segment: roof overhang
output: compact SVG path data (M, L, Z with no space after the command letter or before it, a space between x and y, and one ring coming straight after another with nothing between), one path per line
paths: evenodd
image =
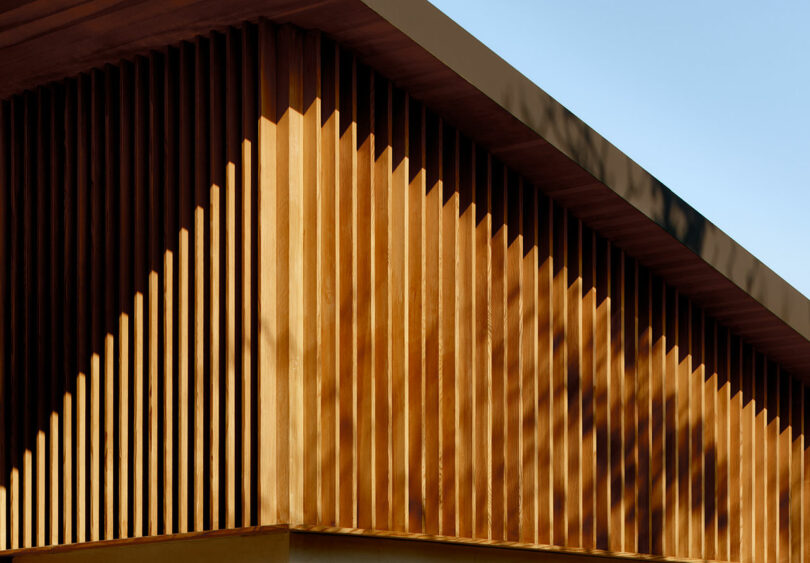
M797 375L810 376L810 301L674 193L467 32L424 0L219 0L16 0L0 6L0 98L54 80L239 22L264 17L322 31L356 52L362 60L429 105L447 120L663 278L741 336Z

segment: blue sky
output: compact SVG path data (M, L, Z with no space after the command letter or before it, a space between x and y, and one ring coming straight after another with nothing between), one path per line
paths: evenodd
M431 0L435 5L641 165L805 295L810 296L810 50L810 1L788 0L773 3L741 1L541 0Z

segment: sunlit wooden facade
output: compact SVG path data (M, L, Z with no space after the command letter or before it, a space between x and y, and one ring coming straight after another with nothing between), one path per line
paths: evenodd
M805 348L780 353L779 336L755 336L738 311L766 315L756 298L728 293L728 313L712 308L700 286L721 287L712 277L683 279L615 228L633 221L587 211L590 185L539 180L506 150L492 147L474 131L494 126L487 121L459 123L386 68L324 30L255 18L150 49L6 96L0 103L0 528L0 549L23 555L31 548L152 536L235 529L386 536L524 548L540 561L556 552L666 556L674 560L810 561L810 455ZM788 321L771 320L800 340L807 341Z

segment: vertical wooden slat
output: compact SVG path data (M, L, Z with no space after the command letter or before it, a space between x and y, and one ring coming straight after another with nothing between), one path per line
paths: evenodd
M745 517L742 500L744 496L750 494L750 490L743 490L743 464L751 464L743 456L743 440L744 434L742 412L744 401L742 390L742 347L740 338L730 333L728 377L729 387L729 445L728 468L729 473L728 482L729 506L729 561L742 561L743 546L747 542L743 537L743 521Z
M49 397L47 390L50 386L48 379L50 358L48 320L50 305L47 301L47 282L50 274L48 268L48 248L49 222L46 212L49 206L48 200L50 196L49 183L50 168L47 161L51 133L49 129L49 91L41 86L36 93L36 112L35 147L36 170L35 205L36 237L34 242L36 254L36 277L35 288L36 318L35 337L37 405L35 422L36 426L36 453L35 464L36 516L35 545L44 546L46 542L47 503L46 472L49 468L48 463L47 437Z
M189 461L190 441L191 437L189 411L191 407L189 391L190 362L193 358L193 344L190 339L190 280L193 275L193 264L190 254L190 240L193 227L193 152L194 102L193 98L194 62L192 46L184 42L180 47L179 59L178 134L178 213L179 221L177 249L178 256L177 277L177 396L177 409L176 413L177 427L177 530L181 533L189 531L190 504L192 499L189 495L191 468Z
M194 46L195 54L195 96L194 199L194 400L194 479L193 483L194 531L205 529L206 517L207 480L206 476L209 472L205 422L207 390L206 375L211 373L206 368L206 355L207 349L206 324L211 321L205 310L210 311L210 302L206 297L206 212L211 213L210 203L207 198L210 184L208 159L209 155L209 105L210 85L208 71L210 65L209 44L206 39L198 38Z
M133 120L133 68L131 63L123 63L120 69L119 102L120 135L119 176L119 211L118 224L119 246L118 253L119 267L119 331L118 400L119 416L118 429L119 433L118 444L119 483L118 504L119 515L118 537L125 538L130 536L130 507L131 485L130 450L133 431L130 418L130 405L133 399L130 393L130 375L132 367L132 342L131 331L133 310L132 306L133 290L133 198Z
M787 563L791 561L790 495L791 445L790 408L791 386L790 376L779 366L778 371L778 438L778 462L779 466L778 483L778 560L783 563Z
M763 443L766 447L766 462L767 468L766 479L765 508L766 516L765 537L767 542L766 555L769 561L778 561L780 552L779 515L779 481L781 465L779 442L779 375L777 369L767 356L763 356L763 374L765 390L766 420L766 437Z
M11 407L8 388L10 351L7 346L8 328L11 320L7 297L10 268L6 267L0 274L0 550L8 549L8 487L8 461L9 441L7 420ZM9 213L11 190L11 183L9 155L12 142L10 135L10 104L3 99L0 103L0 263L7 265L11 262L8 249L10 220ZM57 256L56 247L52 247L53 255ZM52 279L57 280L55 271Z
M36 381L37 374L36 329L35 261L37 256L36 247L36 138L36 101L34 92L28 91L23 96L23 178L22 217L24 222L23 237L23 282L22 293L24 317L21 327L23 332L22 370L23 384L22 403L24 407L22 414L22 519L22 547L31 547L33 543L35 512L34 486L35 454L37 443L35 432L37 409L33 401L37 398Z
M457 439L455 447L457 474L457 534L462 537L473 537L474 522L473 473L474 454L473 425L476 403L473 397L475 387L474 372L478 354L485 353L485 347L477 350L475 344L475 249L474 245L475 231L475 208L473 202L475 191L474 147L468 139L462 137L458 150L459 219L458 228L458 342L457 355L458 363L456 387L456 417Z
M665 285L663 296L663 336L664 358L663 387L664 423L665 499L664 529L665 533L664 554L679 554L680 535L684 530L680 529L680 493L679 458L682 430L679 423L681 414L679 402L682 394L679 388L678 353L678 327L677 323L678 297L676 290Z
M259 99L260 115L258 149L259 161L258 220L258 254L259 288L258 314L259 318L258 357L260 418L258 444L259 470L257 488L259 499L259 512L258 519L260 526L277 522L277 459L275 453L278 430L273 420L277 400L274 377L278 328L275 312L276 288L276 184L274 160L276 148L275 48L275 33L269 22L263 21L259 25Z
M148 216L147 289L148 427L148 533L155 536L158 532L158 520L160 496L159 483L159 463L158 448L161 437L159 433L159 396L160 390L159 379L159 305L160 301L158 272L162 257L162 242L161 199L163 154L161 142L163 125L162 112L163 108L162 83L163 78L162 65L163 61L160 55L153 53L149 62L149 172L147 202Z
M582 222L569 215L566 233L567 237L566 260L567 271L566 284L566 366L567 378L566 393L568 420L567 426L568 454L567 466L568 476L567 545L579 547L582 545L582 373Z
M210 403L209 440L210 453L209 520L211 529L220 529L222 520L220 516L224 506L221 485L223 475L221 467L224 458L221 454L222 448L221 415L224 402L221 390L225 379L223 370L224 362L223 346L224 320L223 310L225 285L223 281L224 246L222 242L224 208L222 204L225 185L225 125L224 104L225 100L224 37L218 33L212 33L209 39L209 78L210 82L209 141L210 184L209 189L209 290L210 309L209 316L210 365L209 398ZM268 417L272 409L266 410Z
M594 245L594 290L595 312L593 344L594 364L594 400L595 464L596 470L594 483L595 505L594 523L596 548L605 550L609 549L612 500L611 482L615 469L611 462L610 440L613 421L610 416L610 409L614 391L611 387L610 353L611 345L610 322L610 247L607 240L596 234Z
M105 207L104 213L105 265L104 348L104 434L105 438L104 455L104 515L103 519L104 539L113 539L116 531L116 502L119 498L115 489L116 481L116 363L116 333L119 305L119 297L116 287L120 287L118 272L117 254L119 250L118 233L120 226L118 195L118 171L120 167L117 142L120 138L118 131L120 115L118 107L120 80L118 74L119 68L107 67L105 71L105 191L104 195Z
M357 495L357 528L370 529L373 524L373 460L372 456L373 442L373 374L372 341L373 336L372 321L372 228L371 221L372 211L374 138L373 133L373 97L375 90L374 73L365 66L358 66L357 73L357 230L356 249L357 277L357 366L356 401Z
M650 497L650 542L649 551L662 556L667 548L665 533L666 488L667 484L666 473L666 425L665 370L665 324L666 320L665 307L665 289L662 282L656 276L651 276L649 315L651 326L651 354L650 385L651 407L650 428L651 454Z
M552 404L554 379L552 369L553 346L552 313L552 300L553 266L552 262L553 228L552 217L553 209L549 199L542 194L538 194L537 236L539 268L537 282L538 344L537 348L538 368L537 373L538 389L538 430L537 434L538 454L537 466L538 478L537 505L537 542L549 544L552 539L553 495L554 474L552 462L554 422Z
M804 474L804 399L803 386L798 379L791 378L788 395L790 406L791 456L790 473L790 562L795 563L803 562L803 545L806 540L803 534L802 523L803 514L802 513L807 493L803 488ZM730 479L729 486L730 493L736 491L734 479ZM731 536L732 558L734 557L733 549L735 537Z
M697 558L704 556L704 542L705 530L703 518L704 472L704 448L703 444L704 434L704 372L702 347L703 339L703 318L700 310L692 306L689 311L688 328L689 351L691 359L690 388L690 426L691 434L690 443L691 449L690 453L691 479L690 491L691 499L691 541L690 556Z
M408 184L407 188L408 224L408 253L407 276L408 316L408 457L408 532L420 532L424 529L425 487L424 427L425 385L425 297L425 249L424 236L425 232L426 178L425 155L425 116L424 107L408 99Z
M321 423L319 464L320 468L321 505L319 524L331 526L337 525L338 451L339 442L338 393L338 381L340 350L339 314L340 306L338 291L339 257L338 219L340 211L339 202L340 140L339 105L340 73L339 51L334 43L328 40L322 40L321 125L321 161L320 180L322 193L319 243L321 247L320 272L320 296L321 323L319 328L322 348L319 370L320 378L320 401Z
M134 277L135 292L134 301L134 335L133 350L134 356L133 379L134 438L133 513L133 535L137 537L144 534L145 504L146 483L144 479L144 436L145 432L144 401L146 396L145 377L145 343L146 333L144 303L146 295L147 265L147 187L148 145L146 127L148 123L148 61L141 58L136 60L135 79L135 129L134 216L134 238L135 242Z
M408 476L410 471L416 471L415 467L409 467L408 448L409 394L413 391L409 384L410 357L409 352L409 323L411 302L408 294L407 275L410 247L409 217L411 213L408 196L409 170L409 98L401 89L393 88L391 133L392 153L392 178L390 204L391 290L391 427L392 431L391 480L391 491L392 529L402 532L407 531L408 505ZM324 240L333 227L324 213L323 220L323 232ZM331 205L332 198L324 183L324 200ZM330 280L331 267L323 271L324 285ZM324 248L324 265L332 265L328 250ZM324 365L332 364L326 353L328 349L324 341ZM326 416L324 423L325 429L330 429ZM327 311L323 310L324 321L327 317ZM328 155L324 154L324 167ZM331 497L324 495L324 502Z
M458 193L457 144L457 132L440 120L442 142L439 148L440 168L440 196L441 204L439 224L439 276L436 281L439 285L438 333L439 361L438 379L439 469L439 500L440 510L439 533L453 537L456 533L455 512L456 508L455 485L456 468L455 463L455 412L456 408L455 391L457 360L457 301L456 285L457 269Z
M246 24L241 28L242 44L242 90L241 107L242 127L241 150L241 215L240 219L241 297L240 309L241 331L241 414L240 418L241 464L241 526L253 525L252 486L253 464L253 418L255 410L253 404L254 391L253 387L255 362L253 353L252 338L254 330L253 314L254 262L254 204L257 188L257 143L258 139L257 90L258 53L256 31L254 25Z
M390 345L391 328L390 307L390 253L389 243L391 177L392 173L391 136L391 83L375 74L372 96L372 133L373 137L370 228L371 240L371 308L370 312L372 384L371 390L372 426L371 462L373 466L371 496L372 507L371 522L373 528L390 529L390 438L390 380L391 376Z
M807 438L810 434L810 416L804 414L802 424L802 433L805 438L804 442L803 461L803 479L802 488L804 492L804 499L807 498L808 491L810 491L810 442ZM808 504L803 502L802 519L802 530L803 540L802 553L804 561L810 561L810 511L808 511ZM810 402L810 388L803 382L801 391L803 398L803 407L806 408Z
M521 472L520 437L522 361L522 320L521 277L522 241L521 209L522 205L520 179L510 170L506 180L506 231L507 239L506 272L506 310L507 316L506 339L505 403L506 457L506 540L518 542L521 517Z
M504 167L498 162L493 162L491 174L491 207L492 211L491 262L492 281L491 290L492 360L491 373L491 416L490 420L491 444L491 521L490 538L501 540L505 539L505 485L506 481L505 462L505 427L506 421L505 400L505 389L507 378L506 330L507 310L507 281L506 277L507 255L506 217L507 207L507 194Z
M163 424L163 529L166 534L176 531L177 467L175 463L177 455L175 400L178 359L176 354L177 346L177 292L178 220L178 178L179 162L177 125L179 121L178 100L179 55L177 49L171 48L166 50L164 57L164 145L167 157L164 172L163 233L164 244L163 261Z
M689 555L691 551L691 534L693 533L691 515L691 449L690 445L691 413L690 405L691 389L690 385L691 367L691 361L689 339L689 305L687 299L679 292L676 296L677 319L675 324L677 353L677 387L678 391L677 406L678 460L678 543L675 552L678 556L684 557Z
M10 338L11 351L10 372L10 398L9 419L10 423L9 498L9 548L14 549L20 547L20 492L21 452L20 427L21 405L22 353L21 322L23 317L21 289L23 281L23 269L21 265L23 246L20 228L23 213L22 204L22 170L23 110L21 101L18 97L11 100L10 133L11 142L10 153L10 226L11 230L10 265L10 303L12 327Z
M763 561L767 555L767 514L768 510L767 499L767 461L768 457L767 446L767 421L765 368L763 358L759 353L753 352L753 363L752 370L755 416L752 440L755 458L754 469L754 513L755 521L754 532L755 544L754 561Z
M651 282L649 271L639 265L636 271L636 302L635 335L637 342L636 379L637 401L636 405L637 415L638 465L637 480L637 552L650 553L652 535L650 530L651 514L651 484L653 473L651 449L653 440L651 431L652 407L652 359Z
M730 529L729 514L729 407L730 389L728 376L730 355L728 332L725 327L718 326L717 331L717 415L717 434L716 438L717 448L717 478L715 487L717 518L717 553L716 557L720 560L729 560L729 533Z
M717 340L716 324L704 316L703 320L704 326L701 341L703 349L704 397L703 453L704 459L704 492L703 505L705 537L704 557L715 560L717 548L717 511L716 507L717 455Z
M75 286L76 243L75 239L76 227L75 219L76 191L76 101L77 87L75 81L65 83L64 124L65 132L64 184L62 195L64 209L63 256L63 274L65 313L63 317L63 334L72 334L76 329L76 303ZM77 376L76 347L71 339L63 338L63 378L64 390L62 408L63 417L62 434L62 520L63 524L62 541L67 544L74 541L75 520L74 501L74 422L73 409L76 392ZM10 273L14 273L14 260Z
M595 409L595 326L596 304L595 263L595 234L589 229L583 226L581 248L582 277L581 346L582 370L581 406L582 456L581 460L582 486L582 546L586 549L595 549L595 483L597 471L596 463L597 457L594 421Z
M77 328L77 358L79 369L76 384L77 389L76 424L76 542L87 542L87 481L88 477L87 442L87 380L90 374L90 343L88 343L90 309L89 304L90 285L87 274L89 269L88 196L89 188L88 165L89 85L89 78L85 75L79 77L77 100L77 201L76 205L77 227ZM144 86L142 81L136 87L136 91ZM138 114L136 109L136 116L145 117L143 113ZM141 152L140 157L145 158Z
M534 186L524 184L522 206L522 234L523 238L522 261L522 356L522 395L521 456L522 460L521 521L520 542L535 543L537 534L537 486L538 482L537 465L537 407L538 401L537 382L537 346L538 342L537 294L538 247L537 240L537 192Z
M625 443L625 369L624 358L625 272L624 253L610 244L608 248L609 260L608 290L610 326L609 369L610 387L609 392L610 458L611 478L610 491L611 505L609 526L608 549L615 551L624 550L625 534L625 512L628 508L625 486L625 467L627 447Z
M225 404L225 528L232 528L236 526L236 458L237 454L236 447L237 431L236 410L237 336L237 195L238 186L236 179L240 177L241 161L240 76L240 46L238 33L232 28L227 31L226 42L226 126L225 231L225 315L226 319Z
M301 331L300 360L302 367L301 397L290 407L309 414L302 416L298 446L300 450L299 469L291 495L298 495L300 522L317 522L319 500L318 469L318 434L321 424L319 413L319 366L322 361L319 328L321 310L318 297L321 274L319 263L321 252L319 241L321 190L321 53L320 36L316 31L304 35L299 73L302 119L300 141L303 145L302 175L302 196L300 216L301 226L297 229L301 234L300 249L302 262L300 283L302 304L300 314L304 316Z
M755 536L756 524L755 507L756 457L754 441L755 437L755 427L756 405L754 395L754 374L753 353L749 346L743 344L740 351L741 357L740 383L742 398L741 426L742 430L741 459L741 480L742 496L741 500L742 518L742 534L741 561L755 561Z
M623 300L623 338L624 390L624 504L625 518L624 551L635 552L638 548L637 531L640 527L640 512L637 496L637 485L639 462L639 449L637 429L638 415L637 396L638 379L637 334L638 299L638 270L636 261L625 255L623 266L624 270Z
M552 301L551 308L553 349L552 354L552 376L553 382L551 402L552 426L553 510L551 518L553 529L551 539L553 544L568 545L568 467L567 436L568 432L567 363L567 318L568 218L566 212L554 204L552 222L553 226L551 247L552 273Z
M344 527L353 527L356 522L356 420L354 414L357 358L356 263L357 166L356 79L356 63L352 56L341 52L339 62L340 67L338 100L339 116L339 168L338 255L339 265L337 294L339 302L339 385L338 492L338 524Z
M90 438L90 520L89 540L94 541L100 540L100 511L101 505L100 470L102 459L100 435L101 428L100 407L101 351L103 339L103 305L104 286L103 282L104 262L103 218L104 190L103 173L104 169L103 148L104 144L103 131L103 77L98 69L91 73L90 160L91 171L90 176L90 306L90 418L89 424Z

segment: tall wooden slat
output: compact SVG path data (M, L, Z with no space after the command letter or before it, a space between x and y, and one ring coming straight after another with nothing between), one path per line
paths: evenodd
M507 253L506 218L507 206L506 173L501 163L493 162L491 176L491 207L492 211L491 262L492 281L491 290L492 361L491 370L491 456L491 523L490 538L501 540L505 539L506 516L505 511L505 450L506 446L505 433L506 418L505 403L506 399L505 392L507 377L506 331L507 309L507 286L506 271ZM431 237L428 232L426 236L429 242Z
M22 217L26 227L23 232L23 284L21 294L23 302L23 312L22 389L22 403L24 407L21 415L22 421L22 492L21 496L22 508L22 547L32 547L35 522L34 480L36 439L37 391L36 387L38 362L36 350L36 311L35 282L36 270L36 141L38 136L36 130L36 93L28 91L23 95L22 200Z
M208 194L210 185L208 160L209 154L209 81L208 72L210 61L208 41L199 37L194 45L195 55L195 121L194 174L194 221L193 225L194 239L194 424L193 442L194 458L193 500L194 531L204 530L207 513L205 503L208 481L205 476L210 472L207 453L206 406L209 388L206 381L211 365L206 361L207 343L207 320L206 309L210 310L211 303L206 292L207 257L206 248L206 212L210 213Z
M8 329L10 314L7 297L9 280L7 267L0 275L0 410L0 481L0 550L8 549L8 502L9 498L8 465L9 438L7 420L11 405L7 383L9 378L9 364L7 360L10 355L7 345ZM11 190L10 164L9 159L11 141L10 132L10 104L4 100L0 102L0 263L9 264L10 258L8 249L10 220L9 213ZM55 257L57 248L53 248Z
M77 87L75 81L65 83L64 123L65 135L64 182L62 198L64 208L63 257L63 280L64 288L63 297L65 305L63 320L63 333L69 334L76 329L75 315L76 311L75 286L76 216L75 212L76 198L76 129ZM65 337L63 341L63 384L65 390L62 403L63 422L62 429L62 520L63 524L62 535L63 542L68 544L74 541L75 520L74 471L74 417L73 412L77 380L76 343ZM13 277L15 260L11 260L11 272Z
M35 488L36 492L36 526L34 543L38 546L44 546L46 542L47 503L46 472L51 470L48 464L48 454L46 433L48 426L48 412L50 395L47 391L50 386L48 379L51 361L48 328L50 303L47 302L47 283L50 276L48 256L49 223L48 202L50 196L48 156L51 134L49 126L50 92L41 86L37 89L36 106L36 164L35 213L37 229L35 243L36 259L36 275L35 290L36 310L35 353L37 357L36 382L37 393L36 428Z
M11 231L10 264L10 305L12 325L10 332L10 389L9 428L10 432L9 487L9 548L20 548L20 468L21 452L20 433L20 412L23 405L20 400L21 380L23 374L21 353L22 341L20 328L22 323L21 290L23 270L21 266L22 248L22 220L22 144L23 140L22 103L18 97L10 102L10 143L10 227Z
M690 385L691 369L691 361L689 337L689 306L687 301L679 292L676 297L677 317L675 327L675 334L677 350L677 383L678 395L677 404L678 450L678 543L675 553L679 556L685 557L691 553L691 536L694 532L692 528L691 479L692 464L691 451L691 409L690 405L691 389Z
M612 462L612 437L614 420L612 416L612 404L616 390L611 385L613 373L611 369L611 300L610 291L611 261L611 250L609 241L595 234L594 255L594 281L595 319L593 343L594 363L594 386L595 466L595 548L607 550L610 546L613 505L612 484L617 469Z
M791 460L790 467L790 556L789 560L793 563L803 562L803 544L805 540L802 526L803 510L807 492L804 488L804 410L805 406L803 388L802 383L790 377L789 401L790 415L791 447L790 456ZM729 483L729 491L736 491L734 480L732 478ZM730 543L733 551L735 537L732 536Z
M506 180L506 231L507 243L506 266L506 311L507 315L506 338L505 405L504 403L506 459L505 463L506 505L506 540L518 542L520 534L521 508L521 468L520 435L522 402L521 397L522 361L522 290L521 264L523 249L521 217L522 199L520 180L516 175L509 173Z
M567 545L582 547L582 351L582 223L569 215L566 232L567 236L566 259L566 355L567 447L568 497L567 506Z
M164 172L163 227L163 236L165 248L163 255L163 458L163 529L167 534L176 531L176 506L177 476L175 462L177 455L175 400L176 394L176 378L178 362L176 354L177 332L176 328L178 305L177 293L178 219L177 203L178 199L178 136L177 125L179 121L178 96L179 55L177 49L171 48L166 50L164 57L164 149L167 155Z
M77 248L77 327L77 352L78 374L76 382L77 393L76 406L76 542L87 542L87 526L89 519L87 508L88 493L87 488L88 473L87 444L87 380L90 374L90 343L88 342L90 309L89 299L90 293L90 285L88 281L89 261L89 238L88 227L90 223L88 194L89 190L89 172L88 167L89 153L89 77L84 75L79 78L77 100L77 198L76 202ZM139 113L136 109L136 117L146 118L144 113ZM144 88L143 75L137 87ZM138 155L145 160L142 152Z
M390 470L391 425L390 406L391 372L390 344L391 334L391 303L390 243L392 162L391 129L392 110L391 99L392 88L390 82L376 74L372 94L372 133L373 137L370 228L371 234L371 299L370 324L372 333L371 348L372 383L371 392L372 441L371 452L372 473L371 500L372 505L371 524L373 528L391 529Z
M121 309L119 315L118 410L119 414L118 431L118 465L119 469L118 518L118 537L130 537L130 500L132 493L131 486L130 447L133 437L133 429L130 418L132 358L132 334L131 329L133 317L132 299L133 291L133 207L133 122L131 118L133 109L133 66L125 62L120 69L119 101L120 139L118 193L119 209L118 223L119 247L118 251L119 271L119 305Z
M715 491L717 518L717 553L716 557L720 560L729 560L729 533L730 529L729 514L730 507L729 500L729 483L730 479L729 462L729 407L730 393L729 378L730 346L727 329L718 326L717 333L717 395L716 402L717 434L716 438L717 448L717 470Z
M611 481L610 488L611 507L609 527L611 532L608 538L608 549L612 551L625 550L625 515L629 507L625 490L625 464L627 460L624 429L625 419L625 365L624 361L625 335L624 330L625 298L625 257L623 252L609 244L609 268L608 285L610 325L609 370L610 394L609 398L610 452Z
M717 341L717 332L715 323L704 317L703 338L701 338L703 350L704 396L703 452L704 474L704 485L703 516L705 539L704 557L715 560L717 556L717 513L715 492L717 479Z
M537 358L538 332L537 301L538 290L537 281L538 262L537 223L537 192L533 186L525 184L522 186L522 234L523 238L522 261L522 335L521 344L522 350L521 393L521 443L520 448L522 477L520 494L521 500L520 542L535 543L538 528L536 499L538 486L537 457L538 444L537 440L538 418L537 406L538 402ZM470 462L465 459L461 467L466 470ZM471 323L467 321L462 326Z
M684 533L680 527L680 496L679 457L681 435L682 431L679 424L680 408L679 400L681 396L678 385L679 381L677 336L678 330L677 319L678 297L675 288L664 286L663 291L663 330L664 366L663 377L664 435L663 440L665 471L665 483L664 496L665 508L664 521L665 539L663 553L678 553L680 541L679 533Z
M242 48L242 86L241 191L240 243L241 311L241 395L240 399L241 483L240 491L241 521L242 526L251 526L255 512L252 495L253 455L253 418L255 414L253 380L255 361L252 343L254 328L253 308L255 280L254 273L254 204L257 188L257 147L258 143L257 86L258 56L256 27L245 23L241 30Z
M339 373L338 390L339 412L338 457L338 501L337 519L340 526L353 527L356 522L356 431L355 405L357 353L357 313L356 306L357 284L356 252L357 236L356 225L357 203L357 153L355 149L357 141L356 102L356 63L352 56L341 52L339 62L340 67L338 101L339 148L338 245L338 258L339 264L337 293L339 306L339 354L338 367Z
M653 472L651 451L652 441L651 423L652 413L652 337L651 300L652 293L650 272L642 267L638 267L636 273L636 296L635 338L637 343L636 374L636 404L637 420L638 468L636 484L637 490L637 550L646 553L652 551L650 526L651 520L651 481Z
M148 535L158 534L158 519L160 498L159 481L159 443L161 438L159 424L159 403L160 385L158 372L160 361L159 307L161 299L159 288L159 271L162 258L162 245L161 198L163 160L162 156L163 102L163 82L162 56L153 53L149 62L149 169L147 204L148 215L147 282L147 312L148 412Z
M455 415L456 407L455 386L458 362L456 341L457 331L457 303L456 280L457 276L458 184L457 132L440 120L441 134L441 143L439 147L441 206L439 224L439 275L436 281L439 285L438 332L439 361L438 380L439 472L439 534L451 536L456 536L455 444L456 428Z
M729 445L728 468L729 473L728 482L729 508L729 561L742 561L743 546L746 542L743 537L744 515L742 498L751 492L743 490L743 466L746 462L743 457L743 446L744 432L742 415L744 400L742 389L742 346L739 338L730 333L728 377L729 387Z
M589 229L583 226L581 247L582 279L581 344L582 348L581 425L582 456L581 460L582 512L582 546L586 549L595 549L595 483L597 471L596 463L597 457L594 421L595 409L595 324L596 306L595 259L594 248L596 235Z
M118 131L120 116L118 106L120 81L117 68L108 66L105 70L105 97L104 101L105 115L104 133L105 137L104 206L105 273L104 332L104 493L103 534L104 539L113 539L116 531L116 516L115 509L118 496L115 486L117 481L116 466L117 451L116 446L116 366L118 358L115 345L118 325L119 296L116 290L119 284L117 255L120 250L118 240L119 216L118 189L118 147L116 141L121 140Z
M369 530L373 525L373 405L372 306L372 210L374 137L373 132L373 98L375 91L374 73L367 67L358 64L357 71L357 203L356 225L357 303L357 353L355 406L356 410L356 453L357 490L356 505L357 513L356 527Z
M413 391L408 376L410 368L409 343L409 323L411 302L409 298L407 280L410 246L409 217L411 213L408 196L410 168L409 151L409 98L402 90L395 88L392 92L391 152L392 164L392 176L390 204L391 294L391 390L391 492L392 529L402 532L407 531L408 505L408 473L417 469L409 467L408 450L409 394ZM329 207L334 207L332 193L327 189L329 174L325 167L331 152L323 152L323 199ZM332 249L324 247L322 278L325 286L329 283L332 267ZM332 239L327 234L334 229L329 219L331 212L322 214L323 227L322 235L324 242ZM331 402L325 404L323 424L326 430L331 430ZM328 367L333 364L329 350L331 344L324 340L323 364ZM330 378L324 376L322 384L322 395L328 396ZM331 312L325 308L322 312L325 327ZM331 493L323 495L325 505L331 498ZM324 103L329 99L326 88L324 88ZM324 493L328 490L327 481L323 482ZM324 74L324 87L327 83L328 75ZM324 142L324 148L330 145ZM471 506L468 510L471 516Z
M537 238L539 268L537 282L537 290L538 344L537 348L538 368L537 378L538 386L538 423L537 442L538 448L537 541L541 543L551 543L552 537L553 496L554 473L552 463L554 422L552 406L553 388L554 380L552 370L553 333L552 326L552 296L553 266L552 262L553 228L553 209L549 199L538 193Z
M340 65L339 51L334 43L323 39L321 56L322 66L321 91L321 161L320 178L322 194L320 211L321 217L319 242L321 250L320 258L319 295L321 315L321 323L319 327L322 351L319 369L321 426L319 450L319 464L320 502L319 521L322 525L333 526L337 524L338 456L339 436L338 384L340 349L339 313L340 307L338 291L339 283L339 230L338 219L340 211L340 187L339 183L340 159L339 145L340 137L339 111Z
M551 399L552 429L553 498L551 519L553 528L551 544L568 545L568 532L567 499L569 495L568 472L567 433L568 429L567 368L566 348L567 342L567 278L568 256L568 217L564 210L554 204L552 220L554 227L552 231L551 255L552 265L552 293L551 314L553 351L552 349L552 395Z
M237 422L236 418L237 368L237 226L237 180L241 175L241 162L240 75L240 45L238 32L231 28L226 34L226 89L226 117L225 128L226 132L225 221L225 347L225 452L225 528L236 527L237 502L236 495Z
M473 440L474 390L474 372L476 360L475 331L475 250L474 246L475 228L475 210L473 203L475 190L474 147L466 138L461 138L458 148L459 219L458 228L458 332L456 396L456 419L457 437L455 446L457 475L457 517L456 526L457 534L462 537L473 537L474 522L473 507L473 466L474 444ZM395 310L392 318L397 319ZM485 353L484 347L479 353ZM394 210L399 207L394 203Z
M756 456L754 447L756 406L754 398L754 373L753 354L750 347L743 345L741 351L741 370L740 374L742 401L741 423L742 431L741 463L742 511L742 534L741 561L754 561L756 539L755 534L755 470Z
M425 429L424 418L426 373L425 368L425 300L426 294L425 273L425 237L426 175L425 157L426 144L425 114L423 106L409 99L408 104L408 167L407 206L409 211L407 228L408 232L407 294L408 300L408 441L408 492L407 496L408 516L408 532L422 532L425 523L424 512L426 495L425 482Z
M190 410L192 406L189 393L190 366L193 362L193 345L190 334L191 305L190 282L193 275L193 264L190 253L190 241L193 229L193 131L194 101L193 97L194 57L191 45L184 43L180 46L179 60L178 129L178 196L177 271L177 382L177 409L175 413L177 424L177 531L182 533L190 530L190 510L192 498L190 494L192 468L190 462Z
M276 345L278 326L275 314L276 290L276 182L274 157L276 149L275 38L274 30L267 21L259 23L259 69L258 79L260 116L258 146L258 232L258 315L259 319L258 362L259 377L258 384L259 403L265 407L260 409L258 449L259 465L259 478L257 494L259 498L259 512L258 519L260 526L277 522L277 460L275 450L278 438L273 405L277 404L275 380L272 376L276 363Z
M224 105L225 99L224 36L214 32L209 39L209 77L210 83L209 132L210 137L209 152L210 177L209 196L209 286L209 363L210 376L209 387L209 459L210 470L209 501L209 521L211 529L219 529L224 506L221 485L223 474L220 468L225 457L221 455L222 449L221 415L224 402L222 390L225 378L223 370L224 360L222 336L225 324L223 312L225 283L223 283L224 247L223 242L224 218L223 194L225 187L225 124Z
M297 142L303 145L301 181L301 209L298 216L300 238L298 251L302 261L299 287L302 293L299 315L303 317L298 353L302 371L296 402L291 404L291 412L300 411L297 460L298 467L291 493L291 502L298 498L297 517L300 521L317 522L319 499L318 472L318 436L322 419L319 415L319 366L322 362L322 346L318 331L321 312L319 301L319 282L322 278L319 263L322 252L319 243L321 188L321 54L320 35L316 32L304 34L299 47L300 55L298 85L302 118L298 140L291 138L291 142Z
M650 311L649 316L651 325L650 360L650 394L651 398L650 437L651 472L649 481L650 489L650 551L655 554L663 554L666 548L665 541L665 515L666 463L665 454L666 436L665 423L666 417L664 388L665 366L665 294L663 285L658 278L651 274L650 289Z
M638 548L637 531L639 527L640 512L637 500L637 485L639 462L639 448L637 432L638 410L637 402L638 368L637 316L638 312L638 272L637 263L625 255L623 266L624 272L622 301L624 314L622 320L623 355L624 377L623 385L624 399L624 417L623 421L624 437L624 504L625 518L624 551L635 552Z

